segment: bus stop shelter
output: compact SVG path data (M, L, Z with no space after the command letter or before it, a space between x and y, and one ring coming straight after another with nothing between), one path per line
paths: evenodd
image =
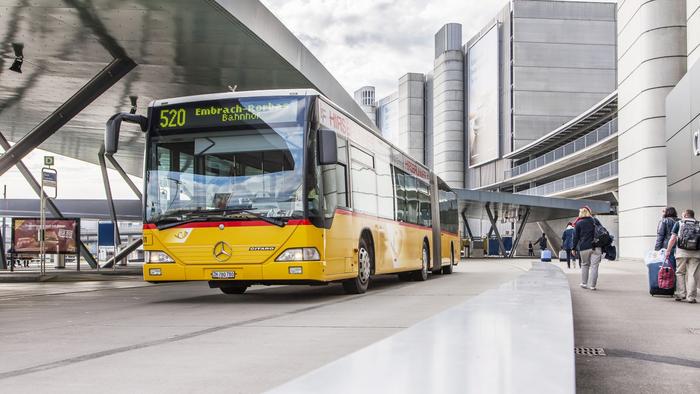
M489 235L493 233L498 241L501 256L512 258L525 228L526 224L570 217L575 217L582 206L588 206L596 214L610 214L611 206L609 201L569 199L496 192L480 191L464 189L454 189L458 197L459 211L466 230L466 235L471 239L475 238L469 226L468 219L488 220L490 224ZM496 222L500 219L511 220L518 225L511 250L507 252Z

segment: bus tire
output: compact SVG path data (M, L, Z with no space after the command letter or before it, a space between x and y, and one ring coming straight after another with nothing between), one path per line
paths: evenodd
M448 275L453 273L453 268L455 260L455 256L454 249L453 245L451 245L451 254L450 261L449 265L445 266L442 267L442 273Z
M360 240L358 250L358 275L354 278L345 280L342 282L345 292L349 294L361 294L366 292L369 284L371 273L373 254L366 239L363 236Z
M248 286L246 285L236 283L232 283L230 284L221 284L220 289L224 294L232 295L233 294L242 294L247 290Z
M426 281L428 278L428 267L430 263L429 249L428 248L427 243L424 242L423 245L421 257L422 264L421 265L421 269L413 272L413 277L415 281Z

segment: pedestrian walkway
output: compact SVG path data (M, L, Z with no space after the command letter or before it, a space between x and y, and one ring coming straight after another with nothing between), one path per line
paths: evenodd
M675 303L671 297L653 297L649 295L646 267L641 261L604 261L600 264L600 275L596 292L582 289L577 285L580 281L580 269L566 269L566 263L559 264L568 276L572 295L576 348L603 348L605 356L576 356L577 393L700 393L700 304Z

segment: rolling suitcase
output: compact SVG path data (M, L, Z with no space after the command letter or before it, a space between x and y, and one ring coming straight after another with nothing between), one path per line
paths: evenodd
M559 255L559 261L562 262L566 262L567 260L567 254L566 250L560 250Z
M650 295L654 296L657 295L661 295L672 296L675 291L675 286L672 288L664 289L660 287L658 281L660 269L664 263L665 255L665 250L657 251L650 251L644 259L648 269L649 291Z
M544 262L551 262L552 257L552 253L550 250L546 249L541 251L541 261Z

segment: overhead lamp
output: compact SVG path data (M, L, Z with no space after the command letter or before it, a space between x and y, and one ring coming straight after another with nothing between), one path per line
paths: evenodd
M22 73L21 69L23 62L23 49L24 45L20 43L12 43L13 50L14 52L15 58L12 65L10 66L9 70L19 73Z

